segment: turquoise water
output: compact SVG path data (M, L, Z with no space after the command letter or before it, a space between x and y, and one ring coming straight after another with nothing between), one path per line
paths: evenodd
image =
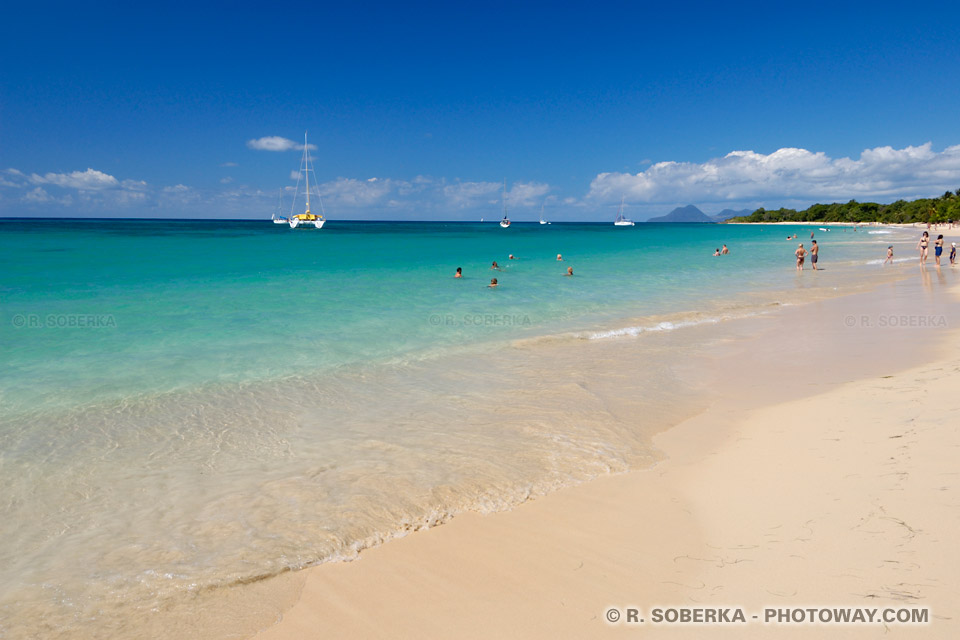
M494 511L595 475L650 464L649 430L668 424L693 404L670 366L685 343L661 338L689 324L715 322L856 285L865 273L878 273L887 244L894 243L899 258L913 256L914 232L889 230L819 232L824 273L794 272L792 233L808 242L810 227L707 225L528 225L330 222L321 230L294 230L265 222L69 221L0 221L0 529L0 637L178 637L165 614L190 606L213 611L206 595L312 564L353 556L357 550L470 509ZM711 256L725 242L731 254ZM644 390L625 398L624 388Z
M793 287L791 232L808 238L809 228L720 225L654 225L615 229L612 225L516 224L505 230L494 224L392 223L332 223L320 232L255 222L83 221L29 222L0 222L0 340L4 346L0 371L0 412L8 414L48 406L79 404L137 393L188 388L205 383L272 379L356 363L418 357L449 346L517 338L602 326L614 319L700 308L722 294ZM882 256L881 237L834 230L824 245L824 264ZM711 253L724 242L733 252L718 260ZM491 276L500 279L497 291L486 288ZM451 277L459 265L465 271L462 281ZM569 265L574 268L574 278L561 277ZM503 271L489 269L495 259Z

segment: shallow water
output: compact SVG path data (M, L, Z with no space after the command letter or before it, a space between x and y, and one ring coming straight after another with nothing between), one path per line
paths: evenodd
M0 320L0 587L0 632L13 637L130 637L130 619L144 620L208 591L355 554L358 549L468 509L495 510L596 475L652 463L651 433L698 410L697 390L680 385L671 365L682 352L704 347L683 341L683 327L708 325L860 286L884 272L868 263L893 242L905 256L915 234L896 230L885 236L834 230L822 241L824 274L793 273L791 227L655 225L621 229L608 225L525 225L329 223L322 231L284 229L265 223L71 221L67 223L0 223ZM164 636L164 624L143 624L139 637ZM732 254L714 259L711 251L725 241ZM485 287L492 273L502 282L496 291ZM622 339L638 340L626 359ZM457 265L464 267L464 280L451 278ZM488 269L495 258L504 270Z

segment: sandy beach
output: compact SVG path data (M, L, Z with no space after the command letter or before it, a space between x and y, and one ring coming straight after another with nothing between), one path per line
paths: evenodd
M738 323L726 342L690 368L690 382L715 390L709 409L656 437L655 443L666 457L655 468L606 477L533 500L513 510L490 515L462 514L450 522L362 552L357 562L325 564L302 572L306 580L297 602L256 638L539 637L592 637L641 633L646 637L783 636L950 638L960 635L956 595L960 590L960 554L953 538L960 527L958 484L960 340L956 269L920 271L911 263L898 272L904 278L868 293L817 302ZM873 623L817 626L795 623L763 624L764 609L812 607L925 610L930 622L919 625ZM718 625L653 623L655 608L741 609L747 622ZM644 622L628 622L629 609L636 609Z

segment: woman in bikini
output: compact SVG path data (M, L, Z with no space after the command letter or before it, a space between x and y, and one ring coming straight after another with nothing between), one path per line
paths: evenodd
M920 262L921 266L925 265L927 258L928 253L928 249L929 235L927 231L924 231L920 240L917 246L920 252Z
M937 238L935 242L935 262L937 267L939 267L944 243L944 237L941 233Z
M806 251L803 247L803 243L800 243L795 253L797 261L796 266L797 271L802 271L805 259Z

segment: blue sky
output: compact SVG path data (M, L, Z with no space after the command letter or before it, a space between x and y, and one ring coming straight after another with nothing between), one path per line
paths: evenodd
M633 218L643 219L691 202L711 214L724 208L805 206L813 202L924 197L960 187L960 46L956 45L957 4L854 4L692 3L667 8L666 3L489 3L287 3L264 9L242 4L85 5L48 3L4 8L0 37L0 216L265 217L272 212L279 187L289 192L301 152L260 150L257 140L274 136L298 142L308 128L321 190L330 219L487 219L498 216L501 180L506 177L513 219L534 219L543 201L550 219L601 220L612 217L622 195Z

